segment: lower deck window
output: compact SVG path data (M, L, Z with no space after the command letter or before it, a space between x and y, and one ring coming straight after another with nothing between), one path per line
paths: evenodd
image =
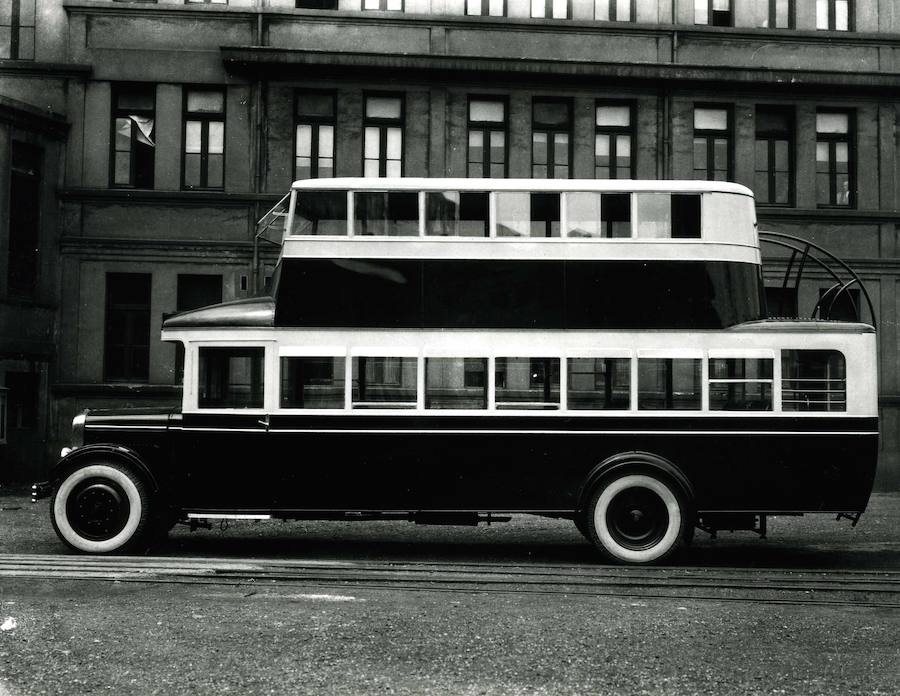
M638 408L642 410L701 410L701 359L665 358L645 358L638 361Z
M630 408L631 361L627 358L569 358L567 366L567 405L569 409L609 410L607 409L626 410Z
M713 411L731 411L738 410L769 411L773 410L772 395L773 373L773 359L721 358L711 358L709 362L709 409Z
M487 409L487 358L427 358L426 363L425 406L429 409Z
M199 348L199 385L198 404L199 408L263 408L263 375L264 347L252 348Z
M282 408L312 408L339 409L344 407L345 357L282 357L280 361L281 373L281 389L280 404Z
M497 409L553 409L560 407L560 360L555 358L516 358L497 358L495 368L496 405Z
M354 357L352 365L352 408L415 408L417 404L417 359L413 357Z
M489 233L489 193L446 191L444 192L426 192L426 234L432 236L488 237Z
M846 411L846 368L844 354L834 350L783 350L782 355L782 410L787 411Z
M503 192L496 194L497 218L497 237L560 237L560 193L535 193Z

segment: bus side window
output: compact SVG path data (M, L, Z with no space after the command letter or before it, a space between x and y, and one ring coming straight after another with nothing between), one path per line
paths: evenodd
M393 192L354 192L354 229L356 235L397 236L419 236L419 217L418 194L414 192L395 191Z
M352 408L415 408L417 404L417 359L413 357L354 357L352 364Z
M672 215L670 194L666 193L635 193L637 214L637 236L642 239L666 239L671 237L672 227Z
M292 235L347 235L347 195L345 191L314 191L302 190L297 193L293 222Z
M340 409L344 407L345 357L282 357L280 361L281 381L280 408L311 408Z
M497 409L557 409L560 404L560 360L556 358L534 358L510 357L496 359L495 370L496 405Z
M631 362L630 358L569 358L567 365L567 408L575 410L587 409L592 410L628 410L630 406Z
M782 350L782 411L846 411L846 368L843 354L835 350Z
M638 362L638 409L643 410L699 410L701 406L701 360L688 358L641 358Z
M711 358L709 362L709 408L713 411L751 410L758 411L772 411L773 360L764 358Z
M425 405L426 409L487 409L487 358L450 358L426 358Z
M222 347L209 348L201 347L199 351L199 387L198 404L199 408L263 408L263 371L264 347L243 348L235 347L226 348Z
M672 194L671 198L672 238L701 238L701 196L697 194Z

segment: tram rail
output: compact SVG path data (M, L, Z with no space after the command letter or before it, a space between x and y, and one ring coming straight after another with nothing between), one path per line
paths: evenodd
M53 580L134 582L141 583L245 586L257 593L298 585L308 586L461 593L548 594L578 596L649 598L804 605L900 608L900 571L880 570L844 570L834 571L760 568L646 567L637 568L568 564L534 564L524 565L473 563L368 561L248 560L213 558L132 557L106 558L0 554L0 578L27 578Z

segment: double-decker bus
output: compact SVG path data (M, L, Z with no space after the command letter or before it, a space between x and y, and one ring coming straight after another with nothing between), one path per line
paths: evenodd
M183 404L175 411L84 412L74 420L74 441L35 496L52 493L51 516L60 538L78 552L111 553L137 549L176 522L216 519L406 519L422 523L472 524L519 512L568 519L611 560L637 564L663 561L691 539L694 529L759 529L768 515L824 512L858 518L870 497L877 457L876 335L868 323L766 319L754 201L750 190L728 182L418 179L315 179L293 183L278 265L266 294L177 314L164 322L161 338L184 346Z

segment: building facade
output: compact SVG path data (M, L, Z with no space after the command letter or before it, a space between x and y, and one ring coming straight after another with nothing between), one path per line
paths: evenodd
M157 340L163 316L173 312L250 295L271 270L278 248L254 244L259 221L297 178L337 176L449 176L720 179L746 184L756 192L760 227L818 242L857 268L870 290L879 327L883 437L878 486L900 488L900 376L897 347L900 268L900 9L893 0L230 0L131 2L108 0L10 0L0 13L0 378L7 389L7 443L0 446L0 481L24 480L42 474L69 434L71 417L82 408L178 403L181 359L175 348ZM825 272L811 267L798 289L779 290L788 259L783 249L764 249L772 311L807 316L833 282ZM832 312L852 316L859 308L846 302Z

